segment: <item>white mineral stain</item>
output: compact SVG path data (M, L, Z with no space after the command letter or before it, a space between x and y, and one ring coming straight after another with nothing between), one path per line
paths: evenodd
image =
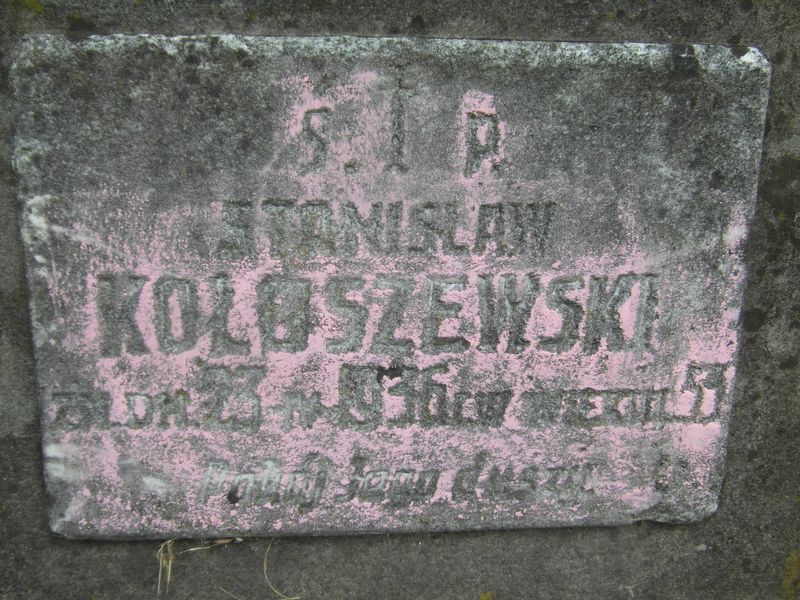
M141 481L147 489L161 498L165 498L169 492L174 488L171 485L159 478L151 476L144 476Z

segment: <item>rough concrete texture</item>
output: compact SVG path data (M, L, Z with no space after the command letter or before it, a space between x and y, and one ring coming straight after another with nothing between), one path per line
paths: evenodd
M280 539L270 549L268 573L278 589L307 598L797 598L800 587L797 424L799 299L796 286L800 227L798 213L800 142L795 104L800 88L798 77L798 8L790 2L743 1L722 3L548 2L495 6L478 3L332 3L323 5L174 3L155 8L146 3L14 2L2 7L3 107L9 107L8 71L11 49L26 32L62 32L77 40L91 33L199 33L400 35L516 39L710 43L759 47L772 63L772 83L759 193L745 259L748 272L741 326L743 333L733 397L728 450L719 510L703 522L683 525L645 523L622 527L523 530L476 533ZM15 116L3 113L2 245L2 312L0 316L3 451L0 455L2 563L0 593L9 598L138 598L154 596L158 576L154 542L79 542L60 539L48 533L27 299L10 151ZM267 540L247 540L178 555L172 567L171 597L272 597L261 571ZM176 550L197 546L198 542L176 542Z
M747 228L755 201L769 78L768 64L758 51L696 45L594 44L359 38L92 36L88 40L32 35L16 50L12 74L16 110L14 154L30 290L52 529L69 537L173 537L462 529L697 520L716 510L735 368Z

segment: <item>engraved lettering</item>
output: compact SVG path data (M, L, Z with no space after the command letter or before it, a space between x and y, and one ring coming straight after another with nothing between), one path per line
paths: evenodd
M476 420L478 424L493 427L498 427L502 425L504 416L511 399L511 391L504 391L502 392L479 392L475 394L475 401L477 412Z
M640 288L639 292L640 296L639 304L637 312L635 329L632 341L632 346L637 349L645 351L649 351L653 349L652 343L653 329L655 319L657 315L657 304L658 300L657 291L657 277L651 273L640 276L639 281Z
M201 389L205 394L194 420L206 427L212 428L228 428L246 430L257 430L260 424L260 400L257 389L266 372L263 367L251 366L226 367L222 366L208 366L202 370Z
M561 409L562 401L561 396L556 393L542 390L535 390L522 393L522 403L526 410L526 420L527 424L533 427L546 427L558 422Z
M453 500L457 502L469 501L477 498L477 490L479 478L489 458L489 453L485 451L480 451L475 456L473 466L463 468L458 471L455 477L451 493Z
M179 390L172 394L165 393L154 395L135 393L129 393L125 395L128 414L127 426L134 429L149 427L154 425L159 428L164 429L171 427L184 427L187 423L187 406L189 402L189 397L187 391Z
M666 413L665 408L673 394L669 389L632 389L628 388L610 389L581 388L577 389L545 390L530 390L523 393L521 399L524 410L524 421L529 425L535 427L546 427L562 423L575 427L586 428L609 425L618 426L642 426L677 420L681 418Z
M311 284L308 280L297 278L290 278L268 275L257 286L257 309L263 349L285 352L298 352L306 349L311 326L310 300L311 296Z
M325 136L325 125L331 112L330 108L324 107L307 110L302 117L302 130L304 135L311 145L311 159L305 167L306 171L316 171L323 168L327 159L328 145L328 141Z
M301 203L294 199L268 198L260 203L262 211L255 219L260 229L256 232L268 238L270 256L277 259L327 257L401 256L407 253L429 255L436 253L452 256L466 256L471 248L457 239L465 220L463 203L448 200L435 202L376 201L360 205L345 199L317 199ZM499 256L540 256L547 250L555 206L553 202L535 203L505 202L480 205L472 252L476 254L484 254L491 249ZM228 229L239 232L236 244L253 252L252 227L242 228L228 225ZM241 209L241 215L250 214L248 202ZM224 258L236 258L234 252ZM407 210L408 222L403 218Z
M237 340L230 333L228 327L229 314L233 305L234 291L227 274L221 273L212 278L211 285L213 292L213 313L208 325L211 330L211 357L218 357L232 355L247 355L250 351L250 342L246 340Z
M503 469L496 465L490 469L488 474L482 482L481 499L528 501L532 500L538 484L538 469L534 466L525 467L519 474L515 473L513 467L507 466Z
M362 248L373 254L382 254L382 239L384 231L389 235L388 227L383 231L381 224L383 213L383 204L379 202L372 204L367 218L362 218L357 207L349 201L341 206L341 253L345 256L356 256Z
M539 256L543 254L547 247L547 243L550 238L550 229L556 204L549 201L542 203L530 203L508 202L506 213L510 224L507 228L508 242L507 252L512 255L524 256L529 255Z
M562 319L561 330L552 337L539 337L539 348L549 352L560 353L569 351L579 339L579 327L584 315L583 307L577 301L567 298L566 293L584 288L582 277L559 277L551 281L548 287L546 299L548 308L559 313Z
M492 161L493 167L496 167L499 154L500 140L500 133L499 120L496 114L489 114L479 111L467 112L466 145L466 162L464 170L464 177L471 177L479 170L483 161L488 160Z
M423 322L422 339L422 351L431 354L437 354L449 352L463 352L469 348L469 342L462 336L442 336L438 333L442 324L446 319L456 319L462 307L459 303L442 301L443 294L455 290L464 290L468 281L466 277L456 278L428 278L428 298L429 308L428 313Z
M301 534L405 529L618 524L646 519L667 522L705 518L716 506L729 421L743 282L742 247L747 238L769 71L763 57L696 47L696 69L714 77L674 78L671 48L474 41L197 37L153 41L141 37L91 44L97 60L82 60L83 48L33 36L22 44L15 79L36 68L36 85L17 85L25 107L42 113L61 92L71 115L93 107L97 127L61 127L63 119L26 119L14 150L21 183L21 217L42 408L44 473L55 502L51 528L65 537ZM157 65L163 77L136 78L138 100L158 98L165 80L218 77L184 108L180 102L135 102L123 128L130 144L113 139L120 105L111 93L89 98L79 89L111 63L123 73L140 63ZM180 133L172 152L140 156L152 144L154 121ZM694 98L720 105L677 127L673 108ZM645 157L638 156L634 138L646 122L649 134ZM713 132L708 156L694 157L701 132ZM146 162L148 177L111 177ZM531 85L528 75L545 84L569 74L569 85ZM653 156L668 159L662 168L649 168ZM164 43L179 60L162 59Z
M406 108L406 92L403 87L403 82L401 78L392 97L391 106L391 141L390 156L385 167L386 171L401 173L406 173L409 169L404 160L405 152L405 141L406 135L405 130Z
M385 249L386 254L391 255L398 255L401 251L401 245L403 209L403 202L391 202L386 205L385 232L386 236Z
M107 424L106 412L110 402L105 394L96 395L83 392L66 391L52 393L51 401L54 406L51 424L67 430L79 430L96 425L101 426Z
M399 370L402 377L400 381L394 384L387 390L392 396L403 399L404 410L397 416L387 420L392 424L398 426L406 426L416 423L427 427L448 423L447 398L447 390L446 386L434 380L433 376L446 374L448 370L445 365L435 365L424 369L410 367Z
M408 338L395 338L395 332L403 322L405 311L414 288L413 280L402 278L378 278L375 283L375 288L381 290L391 290L392 292L383 307L382 315L373 340L372 349L374 353L383 354L394 357L401 356L409 352L413 347L413 341Z
M462 255L467 254L468 250L467 246L455 243L455 232L461 218L457 204L453 202L435 203L428 202L413 206L410 211L410 221L412 240L408 247L409 252L430 254L437 251L437 242L441 242L441 251L446 254L453 255Z
M319 394L313 393L307 396L299 391L291 391L283 394L281 405L271 409L272 413L280 415L281 419L281 427L283 431L289 431L296 426L309 430L321 416L328 416L329 409L323 405Z
M300 258L310 258L316 256L332 256L336 254L335 226L330 206L326 203L318 201L314 201L299 205L300 219L302 235L302 244L293 244L293 255Z
M497 352L501 334L507 331L508 337L506 352L514 354L521 352L531 344L524 336L530 313L539 290L539 278L532 274L525 275L519 293L517 276L508 274L500 276L497 294L495 295L491 275L479 275L477 280L481 321L480 342L478 348L483 352Z
M332 465L331 460L316 452L309 454L304 458L300 469L289 474L286 481L282 498L283 501L296 504L302 509L310 510L319 504L328 482L328 473Z
M347 485L347 492L336 499L345 502L357 498L361 501L379 503L387 501L388 505L395 507L405 506L430 500L434 496L441 472L437 469L397 469L377 468L367 469L369 457L358 452L350 459L353 472Z
M351 365L343 365L339 373L339 422L341 426L368 430L375 429L380 422L383 410L382 389L381 383L376 376L375 367Z
M513 394L510 390L495 392L456 392L451 417L451 423L458 426L475 425L490 427L497 427L503 425L504 415Z
M97 279L97 303L100 334L100 350L102 357L118 357L124 351L133 355L145 354L148 350L135 319L135 314L146 278L133 275L100 274Z
M365 282L360 278L331 277L328 281L326 288L326 293L329 311L345 321L343 328L346 333L346 338L326 339L326 348L328 352L337 353L353 352L360 349L365 332L368 314L368 310L358 302L348 299L348 293L363 289Z
M294 215L296 205L296 201L292 199L268 198L262 202L262 208L266 217L266 227L269 238L269 253L272 258L285 258L289 256L296 231L296 226L291 228L295 230L290 232L291 219Z
M316 452L305 454L298 469L285 472L280 462L272 459L265 460L260 469L253 471L236 471L224 462L212 462L207 466L198 496L200 504L204 504L214 499L223 499L233 505L247 505L273 508L280 505L295 506L302 512L312 509L319 504L326 488L332 463L328 458Z
M222 223L222 235L217 247L216 252L219 257L225 259L235 259L250 255L253 253L252 224L253 203L247 200L237 199L227 199L223 202Z
M195 283L189 280L167 276L163 276L154 284L155 304L155 311L154 318L157 338L162 351L168 354L175 354L186 351L194 347L198 338L197 322L198 318L197 292Z
M686 373L679 396L676 400L680 401L685 398L689 407L688 414L678 413L676 417L683 420L702 423L711 421L719 418L721 400L725 397L725 372L727 365L715 363L703 363L701 364L690 364L687 368Z
M635 280L635 275L622 275L617 278L611 291L607 291L607 284L608 278L604 276L600 277L592 276L590 280L590 291L583 345L584 353L589 354L597 353L602 338L607 339L607 346L610 351L622 349L625 345L623 333L620 323L619 309L629 296Z
M494 244L495 252L499 255L504 255L508 253L508 247L506 243L505 218L505 213L504 204L500 203L494 204L484 204L480 205L478 215L478 222L475 245L473 251L476 255L485 253L487 248L490 243Z
M609 292L607 285L608 277L590 277L589 300L587 311L583 347L584 354L594 354L599 350L601 340L605 338L609 352L633 349L643 350L649 348L652 331L652 321L655 315L655 305L656 299L654 277L649 275L643 276L632 274L625 274L618 277ZM620 310L624 303L630 299L633 287L639 281L641 290L636 319L636 330L631 340L626 340L620 321Z

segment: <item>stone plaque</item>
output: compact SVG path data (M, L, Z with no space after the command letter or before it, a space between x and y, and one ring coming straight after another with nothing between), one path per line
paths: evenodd
M52 499L52 531L71 537L163 537L431 530L694 521L717 507L733 383L744 275L742 252L755 199L770 68L758 50L727 47L342 38L166 37L143 35L86 38L30 37L18 48L12 75L17 113L15 151L40 392L46 480Z

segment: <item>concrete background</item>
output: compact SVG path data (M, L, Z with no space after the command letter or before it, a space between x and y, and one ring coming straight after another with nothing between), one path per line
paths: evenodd
M394 35L546 40L696 42L759 46L774 68L758 203L747 253L749 272L726 472L719 512L699 524L676 526L645 523L629 527L521 530L504 532L279 539L269 551L269 579L283 594L309 599L443 599L486 600L523 599L800 599L800 364L800 287L798 283L800 234L800 4L787 0L682 1L628 0L574 0L498 3L394 0L305 2L164 1L3 0L0 6L0 308L0 598L155 598L158 577L157 542L76 542L55 538L47 529L33 363L10 146L14 125L8 94L9 49L27 32L64 32L72 36L112 32ZM270 540L253 540L177 555L174 560L169 598L279 598L264 581L262 562ZM177 541L175 552L201 545L199 541Z

